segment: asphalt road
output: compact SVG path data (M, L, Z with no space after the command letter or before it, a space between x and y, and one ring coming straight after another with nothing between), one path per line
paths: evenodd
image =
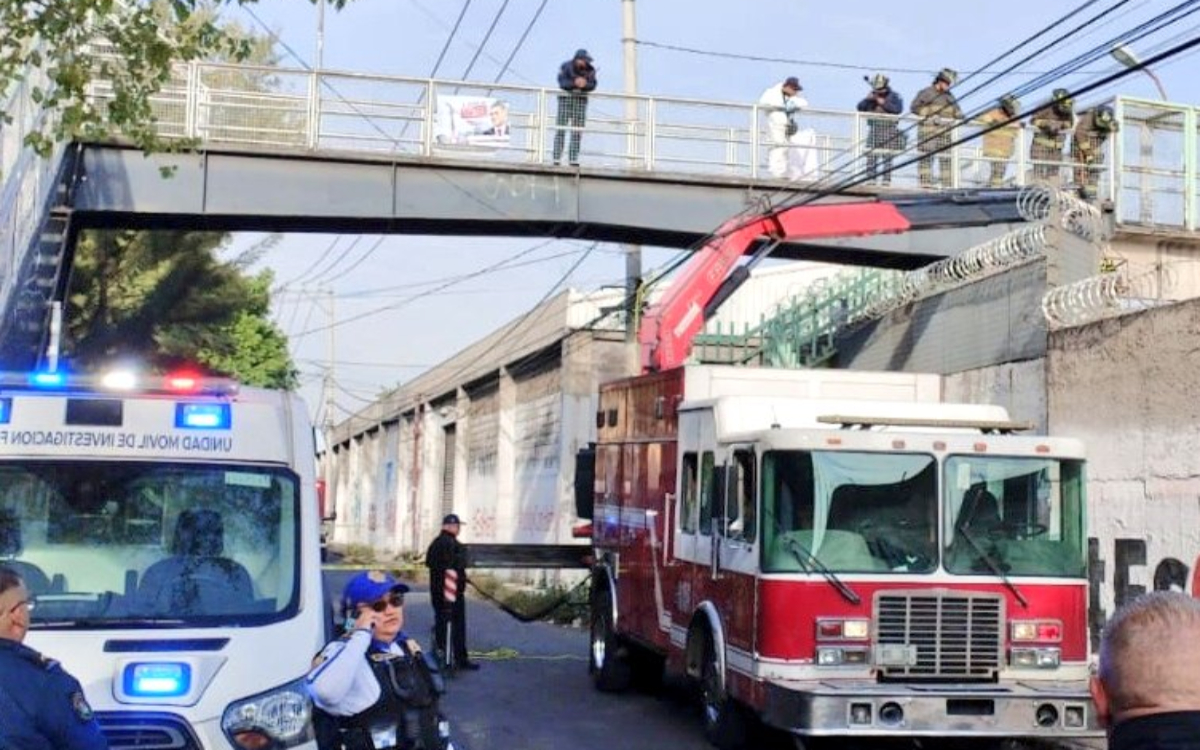
M587 671L588 632L539 622L521 623L485 600L473 596L468 602L468 647L483 667L478 671L461 673L449 680L442 706L450 720L456 749L463 750L713 750L703 735L697 698L681 682L669 682L654 693L631 692L615 695L595 691ZM415 583L405 605L406 633L431 649L433 615L424 581ZM759 729L747 747L757 750L791 750L791 739L779 733ZM983 749L989 745L976 741L928 741L920 745L924 750ZM916 743L869 741L853 746L874 750L909 750ZM326 573L330 591L335 598L353 571L331 570Z
M449 680L442 710L450 717L456 749L470 750L712 750L702 734L698 705L682 685L669 684L655 694L631 692L614 696L594 690L587 671L587 631L538 622L522 624L483 599L471 598L468 602L468 646L482 665L480 671L460 673ZM432 642L433 615L425 584L417 583L407 598L405 631L426 646ZM328 571L329 590L337 595L351 571ZM764 749L791 747L777 738L768 738Z

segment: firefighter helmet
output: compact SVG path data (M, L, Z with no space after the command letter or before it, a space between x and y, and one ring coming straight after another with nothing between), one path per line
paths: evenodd
M937 74L935 78L935 82L942 81L952 86L956 83L958 76L957 71L949 68L942 68Z
M1116 128L1116 120L1112 109L1106 105L1100 105L1094 112L1093 119L1095 127L1098 131L1107 132L1113 132Z
M1010 117L1016 117L1020 112L1020 102L1016 96L1010 94L1002 97L999 101L999 105L1005 114Z
M1073 110L1073 100L1069 90L1064 88L1056 88L1052 93L1054 107L1061 112L1068 113Z
M889 88L890 80L887 76L881 73L877 73L869 78L864 75L864 80L868 82L874 91L882 91Z

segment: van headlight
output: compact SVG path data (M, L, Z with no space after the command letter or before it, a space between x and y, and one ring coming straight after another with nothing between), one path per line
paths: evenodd
M287 748L315 739L312 721L312 702L306 689L304 677L262 693L231 703L226 709L222 718L222 729L235 746L247 750L262 750L266 748Z

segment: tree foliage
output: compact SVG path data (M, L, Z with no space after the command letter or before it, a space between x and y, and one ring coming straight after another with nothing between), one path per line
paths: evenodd
M57 141L77 138L98 139L118 130L136 145L149 151L179 146L156 135L152 97L170 80L173 64L201 60L241 61L254 58L256 41L235 27L218 22L221 6L254 4L255 0L0 0L0 103L32 67L45 70L49 83L33 88L33 101L59 114L48 130L29 134L27 142L44 153ZM89 90L96 80L111 81L111 92L100 101L88 97ZM348 0L323 0L339 9ZM11 114L0 112L7 121Z
M120 230L86 232L77 244L65 319L67 332L64 352L75 370L94 370L120 360L134 361L156 371L186 365L201 365L211 372L232 376L247 384L281 388L294 388L298 373L288 353L286 337L269 319L271 272L247 275L246 268L258 257L252 252L227 261L217 257L226 235L207 232L156 232Z

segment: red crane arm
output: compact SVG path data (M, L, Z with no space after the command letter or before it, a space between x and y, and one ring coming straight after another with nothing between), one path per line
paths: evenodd
M683 364L692 341L704 325L704 309L737 263L758 238L780 241L842 237L905 232L912 225L894 204L879 202L848 202L831 204L802 205L750 218L736 218L725 223L693 257L659 301L649 308L641 322L638 335L643 371L652 371L668 369Z

